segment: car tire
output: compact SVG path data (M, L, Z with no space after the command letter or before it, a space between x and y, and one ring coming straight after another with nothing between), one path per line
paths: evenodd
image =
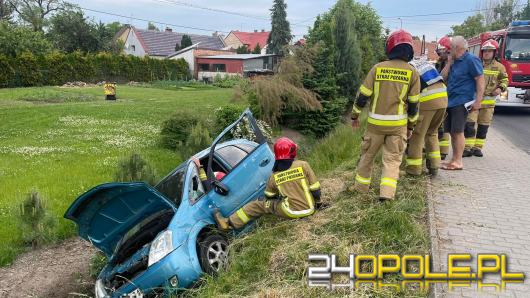
M220 272L225 269L228 263L228 242L227 238L220 234L209 234L198 243L199 254L201 267L206 274L212 275L216 275Z

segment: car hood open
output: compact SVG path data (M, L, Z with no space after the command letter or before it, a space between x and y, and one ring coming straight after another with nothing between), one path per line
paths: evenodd
M73 221L78 225L80 237L90 242L96 247L102 251L110 258L117 244L124 235L132 228L146 218L164 209L171 209L176 210L176 207L160 193L150 186L141 182L135 183L110 183L97 186L78 197L65 213L64 217Z

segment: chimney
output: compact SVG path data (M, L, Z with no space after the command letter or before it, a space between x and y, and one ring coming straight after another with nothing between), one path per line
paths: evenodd
M168 27L166 27L165 32L173 32L172 28Z
M219 36L219 32L218 31L214 31L216 32L212 33L213 38L214 37L218 37Z
M262 33L265 32L265 29L262 29L261 31Z
M254 33L257 33L258 31L259 30L254 30Z

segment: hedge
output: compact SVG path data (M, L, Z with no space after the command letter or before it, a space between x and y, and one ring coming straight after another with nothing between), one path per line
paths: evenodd
M14 57L0 55L0 87L21 87L55 85L61 85L67 82L76 81L82 81L88 83L95 83L103 81L128 82L130 81L147 82L158 80L185 80L190 78L188 63L182 59L175 60L165 59L142 58L133 56L110 54L112 53L84 54L77 52L67 54L56 52L44 55L37 55L27 52Z

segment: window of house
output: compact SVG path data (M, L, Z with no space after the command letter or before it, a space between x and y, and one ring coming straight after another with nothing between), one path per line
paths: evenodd
M216 72L226 72L226 65L224 64L214 64L213 66L213 70Z
M133 52L137 49L136 48L135 45L131 45L131 48Z
M209 71L209 64L199 64L199 67L200 71Z

